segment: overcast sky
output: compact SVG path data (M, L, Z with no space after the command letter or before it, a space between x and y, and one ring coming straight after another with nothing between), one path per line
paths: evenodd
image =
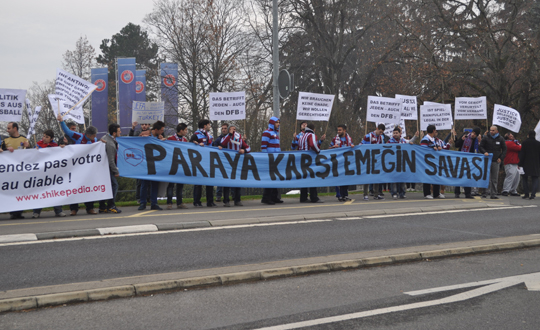
M96 55L101 53L99 47L103 39L109 39L130 22L141 25L144 16L152 11L153 5L153 0L95 0L86 2L59 0L24 0L20 1L2 1L2 20L0 20L0 88L21 89L29 89L34 81L39 83L55 79L56 69L61 67L62 55L68 50L73 50L79 37L86 35L88 40L96 50Z

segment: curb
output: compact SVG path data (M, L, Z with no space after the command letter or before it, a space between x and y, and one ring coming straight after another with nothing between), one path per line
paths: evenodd
M160 281L86 290L13 298L0 300L0 313L77 303L148 295L151 294L202 288L250 282L335 271L348 270L391 265L408 262L414 262L429 259L438 259L451 257L534 247L540 247L540 238L527 240L504 242L493 244L489 244L405 253L338 261L334 261L287 267L205 276L181 279Z
M319 219L331 219L352 217L405 214L457 210L466 210L481 209L495 207L500 207L500 205L494 206L487 203L480 203L468 205L457 205L438 206L415 208L402 208L402 209L350 211L335 213L324 213L300 215L290 215L270 217L251 218L220 220L210 220L189 222L154 224L147 224L127 226L98 228L92 229L74 230L53 232L4 235L0 235L0 244L9 243L26 242L42 240L112 235L119 234L142 233L161 231L165 231L211 227L220 227L238 225L259 224L288 221L305 221Z

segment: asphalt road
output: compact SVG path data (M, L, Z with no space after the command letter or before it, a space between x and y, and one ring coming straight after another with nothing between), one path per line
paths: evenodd
M454 213L447 213L366 217L358 220L333 220L293 223L280 223L264 226L226 227L166 233L134 235L91 239L65 240L0 246L0 264L5 271L0 272L0 291L59 284L84 282L115 278L257 263L376 250L521 235L540 233L540 225L537 207L532 208L492 209Z
M257 329L319 319L400 306L420 302L428 302L462 293L477 287L415 296L408 296L405 292L427 289L539 272L540 258L539 249L521 250L431 261L423 261L399 265L329 273L197 290L193 290L128 299L122 299L0 315L0 329L117 329ZM539 322L540 292L528 291L526 285L518 283L509 287L463 301L308 327L310 329L396 329L411 330L424 329L526 329L537 330Z

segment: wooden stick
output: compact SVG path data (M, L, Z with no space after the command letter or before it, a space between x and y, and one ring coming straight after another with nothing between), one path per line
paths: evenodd
M76 104L65 113L62 117L62 118L75 108L82 102L87 99L87 97L95 90L93 90L84 97Z
M329 121L328 121L326 126L325 133L322 135L326 135L329 124Z
M61 134L63 131L59 121L57 119L55 115L54 118L56 121L59 127L60 131ZM60 103L58 98L58 112L60 115ZM53 110L53 114L54 116L54 112Z

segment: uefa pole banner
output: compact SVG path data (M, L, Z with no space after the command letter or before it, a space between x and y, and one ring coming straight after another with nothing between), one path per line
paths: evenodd
M40 208L103 200L112 198L112 192L108 161L104 142L85 145L71 145L63 147L17 150L12 153L8 152L0 153L0 200L0 212L6 212Z
M136 93L134 102L135 101L146 102L146 70L136 70Z
M91 82L98 87L96 89L92 94L91 101L91 125L97 128L99 136L101 136L107 133L108 129L108 68L91 68Z
M240 92L220 93L209 93L209 118L211 121L220 120L226 121L235 120L243 120L246 118L245 101L245 91Z
M118 137L118 167L122 176L138 179L198 185L234 187L273 188L288 188L353 185L358 184L404 182L419 182L454 186L477 187L488 187L492 155L475 154L441 150L437 151L425 147L407 144L361 145L350 148L339 148L321 151L319 155L312 151L294 151L274 153L257 152L241 154L237 152L218 148L158 139L153 137Z
M58 68L55 83L55 94L58 95L67 100L77 108L74 110L82 110L85 101L89 98L91 94L97 87L97 86L79 77Z
M161 75L161 99L165 104L165 123L168 130L175 129L178 124L178 63L160 63Z
M20 122L22 118L26 96L26 90L14 89L0 89L0 122Z
M117 58L117 78L116 76L117 84L117 103L118 107L117 118L117 123L122 127L122 133L127 135L127 133L132 126L132 104L135 99L136 91L136 62L135 58Z
M49 94L48 96L50 104L56 116L59 114L63 116L64 120L72 120L79 124L85 124L84 116L82 107L75 107L71 112L70 109L75 105L71 102L58 95L54 94Z

